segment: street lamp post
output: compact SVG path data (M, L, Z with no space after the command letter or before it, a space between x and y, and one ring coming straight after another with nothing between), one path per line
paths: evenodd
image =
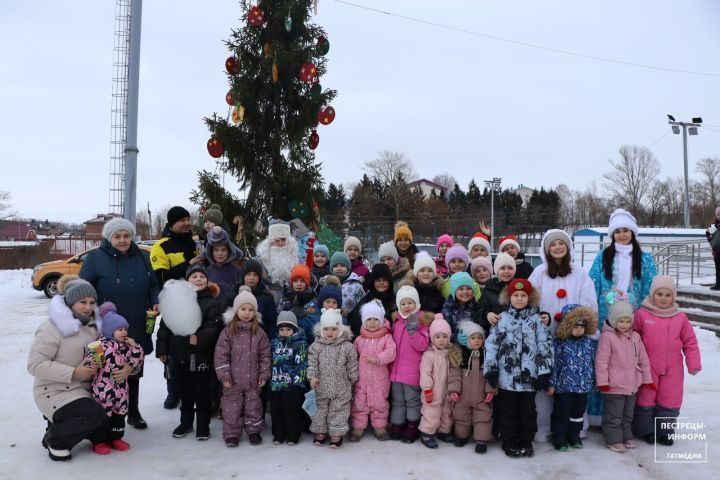
M495 242L495 236L494 229L495 225L494 218L494 194L496 189L500 187L502 179L497 177L493 177L493 179L484 181L486 187L491 189L491 227L490 225L491 233L491 242Z
M698 131L697 128L701 126L702 118L698 117L692 118L692 122L677 122L673 116L668 114L668 122L671 126L672 131L675 135L680 133L680 127L682 127L683 139L684 167L684 186L685 190L684 207L684 228L690 228L689 192L688 169L687 140L688 129L691 136L692 135L697 135Z

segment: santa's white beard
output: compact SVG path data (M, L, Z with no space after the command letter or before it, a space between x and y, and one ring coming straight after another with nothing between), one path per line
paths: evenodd
M277 247L271 246L271 240L267 239L260 243L257 248L258 256L267 271L271 281L276 284L281 284L289 283L290 275L292 268L299 263L297 241L293 238L287 238L286 247Z

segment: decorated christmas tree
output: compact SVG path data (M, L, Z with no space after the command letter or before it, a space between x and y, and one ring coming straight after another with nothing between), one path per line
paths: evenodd
M231 54L224 63L230 86L224 98L229 108L226 116L216 113L204 120L212 133L207 145L209 154L217 159L220 169L237 177L245 195L242 214L246 226L253 227L260 220L264 225L269 217L283 219L299 218L312 228L317 228L319 215L314 193L322 189L320 164L316 162L314 152L320 143L319 125L329 125L336 115L330 103L338 92L321 87L321 79L325 71L330 44L323 29L310 21L317 3L311 0L261 0L257 2L241 1L242 24L226 42Z

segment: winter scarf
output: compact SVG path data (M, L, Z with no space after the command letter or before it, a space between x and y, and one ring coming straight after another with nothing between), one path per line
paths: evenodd
M633 246L632 244L626 245L615 243L616 256L617 262L617 289L622 292L628 292L629 290L632 274L632 254Z

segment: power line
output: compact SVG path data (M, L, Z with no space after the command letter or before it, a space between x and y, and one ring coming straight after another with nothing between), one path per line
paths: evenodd
M592 55L525 42L497 36L475 31L434 22L391 12L357 4L343 0L334 0L335 2L360 9L382 14L417 23L484 38L530 48L542 50L560 54L572 56L609 63L660 71L710 77L720 77L719 73L712 73L693 71L661 66L637 63Z
M648 147L649 148L660 142L663 139L673 131L667 131L667 132L650 144Z

